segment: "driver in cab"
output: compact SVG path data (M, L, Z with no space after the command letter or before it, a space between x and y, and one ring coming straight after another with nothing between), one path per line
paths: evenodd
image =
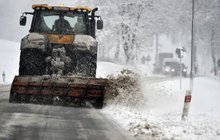
M67 32L72 30L72 27L71 27L69 22L65 19L64 20L64 16L62 13L60 16L59 14L59 19L57 19L54 23L53 30L57 32Z

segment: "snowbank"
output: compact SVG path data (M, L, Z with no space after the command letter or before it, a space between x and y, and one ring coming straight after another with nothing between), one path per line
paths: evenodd
M20 47L20 43L10 41L6 40L1 40L0 38L0 57L1 55L0 62L0 83L3 84L11 83L14 77L14 76L18 74L19 60ZM3 83L2 73L5 72L5 80L7 80Z
M132 70L133 72L137 73L142 76L147 76L152 75L153 67L150 65L135 64L132 66L129 65L125 66L127 65L118 64L111 62L102 61L98 61L97 68L97 77L105 77L111 74L112 75L116 75L120 74L120 72L124 69Z
M143 95L141 91L140 80L140 75L137 74L129 70L125 69L123 70L122 70L120 74L115 76L111 75L107 76L108 81L108 85L106 87L106 91L105 102L107 105L110 104L118 105L120 104L122 106L136 107L141 106L144 100L143 99Z
M184 78L182 82L182 90L180 90L179 82L179 78L155 77L141 77L142 84L141 84L145 102L142 107L138 107L115 103L109 104L101 111L110 117L119 124L125 129L129 131L136 137L143 140L148 139L178 139L182 140L213 139L220 139L220 109L219 111L220 104L219 99L220 101L220 82L216 80L204 77L195 78L194 84L194 88L188 121L184 122L181 121L181 118L183 106L183 102L186 90L189 89L189 78ZM113 74L116 69L109 67L108 72L113 69ZM119 71L121 66L119 66L117 70ZM115 63L114 67L117 67Z
M97 65L97 72L96 70L97 74L97 77L106 77L111 74L116 75L120 73L121 71L121 70L125 69L129 69L129 67L121 65L116 64L114 63L102 61L99 61Z

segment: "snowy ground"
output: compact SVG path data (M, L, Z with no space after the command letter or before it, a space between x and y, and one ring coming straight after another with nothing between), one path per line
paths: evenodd
M140 66L130 67L107 62L98 62L97 77L104 77L109 74L118 74L124 68L128 68L134 70L139 74L143 75L141 81L142 92L145 98L144 97L145 104L140 107L127 106L123 105L108 104L101 112L112 118L117 123L129 131L138 138L143 139L191 139L220 139L220 109L219 111L220 103L220 83L218 79L214 79L203 77L195 78L195 83L190 110L189 118L187 122L182 122L181 117L183 106L183 101L186 89L189 89L189 79L183 79L183 88L181 92L179 89L179 80L174 78L168 78L155 76L145 77L147 75L151 75L150 71L147 66ZM0 84L2 84L2 72L5 71L6 75L6 84L11 82L14 76L18 73L19 43L12 42L4 40L0 40L1 45L0 57L1 55L0 64Z
M220 109L219 111L220 104L219 99L220 101L220 81L214 79L203 77L195 78L194 85L194 91L192 97L192 102L190 106L190 112L189 116L188 121L184 122L181 121L181 118L183 106L183 102L186 90L189 89L189 79L187 78L183 79L183 86L181 91L179 88L179 78L151 77L144 77L141 79L142 87L142 92L145 98L145 104L140 107L127 106L121 105L109 104L104 108L102 112L108 115L120 125L130 132L135 136L140 139L178 139L182 140L189 139L205 139L220 139ZM109 73L112 68L114 72L119 70L121 66L117 67L116 65L103 62L101 62L102 66L107 65L111 65L111 67L107 68ZM106 69L101 69L104 71Z
M11 83L14 77L14 75L16 75L18 74L19 58L20 48L20 44L16 42L12 42L7 40L1 40L0 38L0 84L4 84ZM3 82L2 75L3 71L6 75L5 80L5 82Z

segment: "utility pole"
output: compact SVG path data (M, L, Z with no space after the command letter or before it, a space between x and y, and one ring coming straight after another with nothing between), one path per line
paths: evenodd
M183 121L187 120L189 111L190 101L191 103L191 98L193 90L194 80L194 0L192 0L192 12L191 27L191 64L190 79L190 89L191 90L187 91L186 92L184 103L184 107L183 110L182 119Z
M183 46L182 48L178 48L176 49L176 53L177 55L180 60L180 65L179 63L180 71L180 91L182 88L182 71L183 73L182 67L182 63L183 53L187 51L186 50Z
M159 59L158 50L159 52L158 44L159 46L158 42L159 38L158 39L158 35L157 33L155 37L156 45L155 43L156 47L155 58L155 66L157 70L159 67Z
M180 90L182 90L182 57L180 57Z

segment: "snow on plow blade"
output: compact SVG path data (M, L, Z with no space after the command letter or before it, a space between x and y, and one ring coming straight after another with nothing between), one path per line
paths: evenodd
M60 77L46 76L15 76L11 88L9 102L21 102L28 103L49 104L75 105L80 106L84 105L87 101L91 103L95 108L102 108L103 104L106 82L107 84L107 79L95 78L88 78L76 77L66 76Z

